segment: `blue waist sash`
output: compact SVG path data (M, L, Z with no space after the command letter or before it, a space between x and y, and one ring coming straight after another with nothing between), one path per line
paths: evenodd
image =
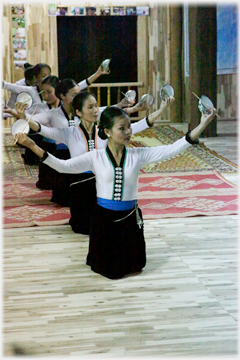
M136 205L137 204L137 200L125 201L120 201L110 200L97 197L97 204L101 206L110 210L114 210L119 211L129 210L133 209Z
M43 137L43 141L46 142L51 143L55 143L55 140L50 139L45 137Z
M61 143L59 144L57 144L56 147L57 150L68 149L68 148L65 144Z

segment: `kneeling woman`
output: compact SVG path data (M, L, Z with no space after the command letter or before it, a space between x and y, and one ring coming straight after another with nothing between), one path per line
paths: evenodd
M144 241L142 214L137 205L137 189L139 172L142 166L149 163L162 161L178 154L187 149L190 145L198 142L197 138L215 116L216 110L212 110L210 115L202 115L199 125L185 136L172 144L148 148L127 148L131 135L131 128L129 118L125 111L115 107L109 107L104 110L101 116L99 127L99 136L103 139L108 138L108 145L106 149L94 150L77 157L67 160L58 159L40 148L24 134L17 134L17 139L19 143L30 148L43 162L61 173L81 173L91 170L96 175L97 203L90 225L90 235L89 252L87 258L87 264L91 266L92 270L110 279L118 279L132 273L140 272L144 267L146 263L145 240Z

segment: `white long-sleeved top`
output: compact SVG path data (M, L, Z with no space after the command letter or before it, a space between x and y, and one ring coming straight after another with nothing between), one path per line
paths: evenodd
M63 108L61 106L57 108L48 109L48 110L32 116L31 120L35 121L47 127L57 128L61 129L69 126L68 120L66 115L64 112ZM106 107L107 106L99 107L99 111L98 118L99 119L102 112ZM75 116L74 119L75 126L78 126L80 122L79 118ZM26 114L27 119L31 118L30 117L30 114Z
M3 88L13 93L18 94L21 92L28 92L31 97L35 97L33 99L33 104L31 108L25 111L26 115L28 114L32 114L38 104L38 107L35 113L36 114L42 113L49 110L49 108L46 102L42 100L39 94L38 93L40 92L37 86L30 86L15 84L3 81ZM83 90L88 87L88 84L86 79L78 83L80 90Z
M73 127L57 128L53 127L51 128L41 125L41 130L39 134L45 137L56 141L56 143L62 143L68 146L71 158L79 156L85 153L90 150L89 147L89 141L90 141L87 134L84 134L84 130L81 126ZM135 123L131 124L132 134L135 134L149 128L145 118ZM106 148L109 139L103 140L98 135L98 130L96 125L95 128L94 144L96 149L101 149Z
M59 159L50 154L48 156L43 162L51 167L61 173L82 173L90 170L95 174L96 178L97 197L109 200L128 201L137 199L137 192L139 172L143 165L153 162L159 162L176 155L187 149L191 145L186 140L184 137L170 145L159 146L150 148L126 148L125 157L121 160L122 166L116 166L111 159L111 155L108 148L99 150L95 149L80 156L66 160Z

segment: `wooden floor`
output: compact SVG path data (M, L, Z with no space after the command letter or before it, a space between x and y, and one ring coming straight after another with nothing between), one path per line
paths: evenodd
M238 298L237 294L238 276L238 216L234 216L198 217L178 219L151 220L145 221L145 236L147 248L147 265L141 274L119 280L110 280L94 273L85 264L88 247L88 237L73 233L68 225L61 226L8 229L3 231L3 352L5 356L12 355L15 347L20 347L29 355L42 356L75 355L84 358L90 355L94 358L105 358L143 356L175 357L198 356L238 357ZM205 144L214 150L218 147L224 156L233 161L237 161L237 137L231 133L229 123L225 129L226 124L222 124L222 135L216 138L203 140ZM238 182L238 177L227 174L233 182Z

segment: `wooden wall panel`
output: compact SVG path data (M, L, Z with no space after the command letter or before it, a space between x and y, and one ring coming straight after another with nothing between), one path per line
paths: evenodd
M238 75L236 74L225 74L223 75L218 75L217 78L217 106L218 112L222 119L228 119L226 120L233 119L237 119L238 115L237 103L238 95L238 87L237 89Z
M42 62L50 65L52 69L52 74L58 76L58 66L57 43L57 38L56 17L52 17L48 16L47 8L47 4L43 3L33 3L24 3L25 9L26 37L27 41L27 62L34 64ZM12 27L11 4L7 3L3 3L2 24L2 48L3 70L3 79L10 82L15 82L24 76L23 70L15 69L14 70L12 40Z

